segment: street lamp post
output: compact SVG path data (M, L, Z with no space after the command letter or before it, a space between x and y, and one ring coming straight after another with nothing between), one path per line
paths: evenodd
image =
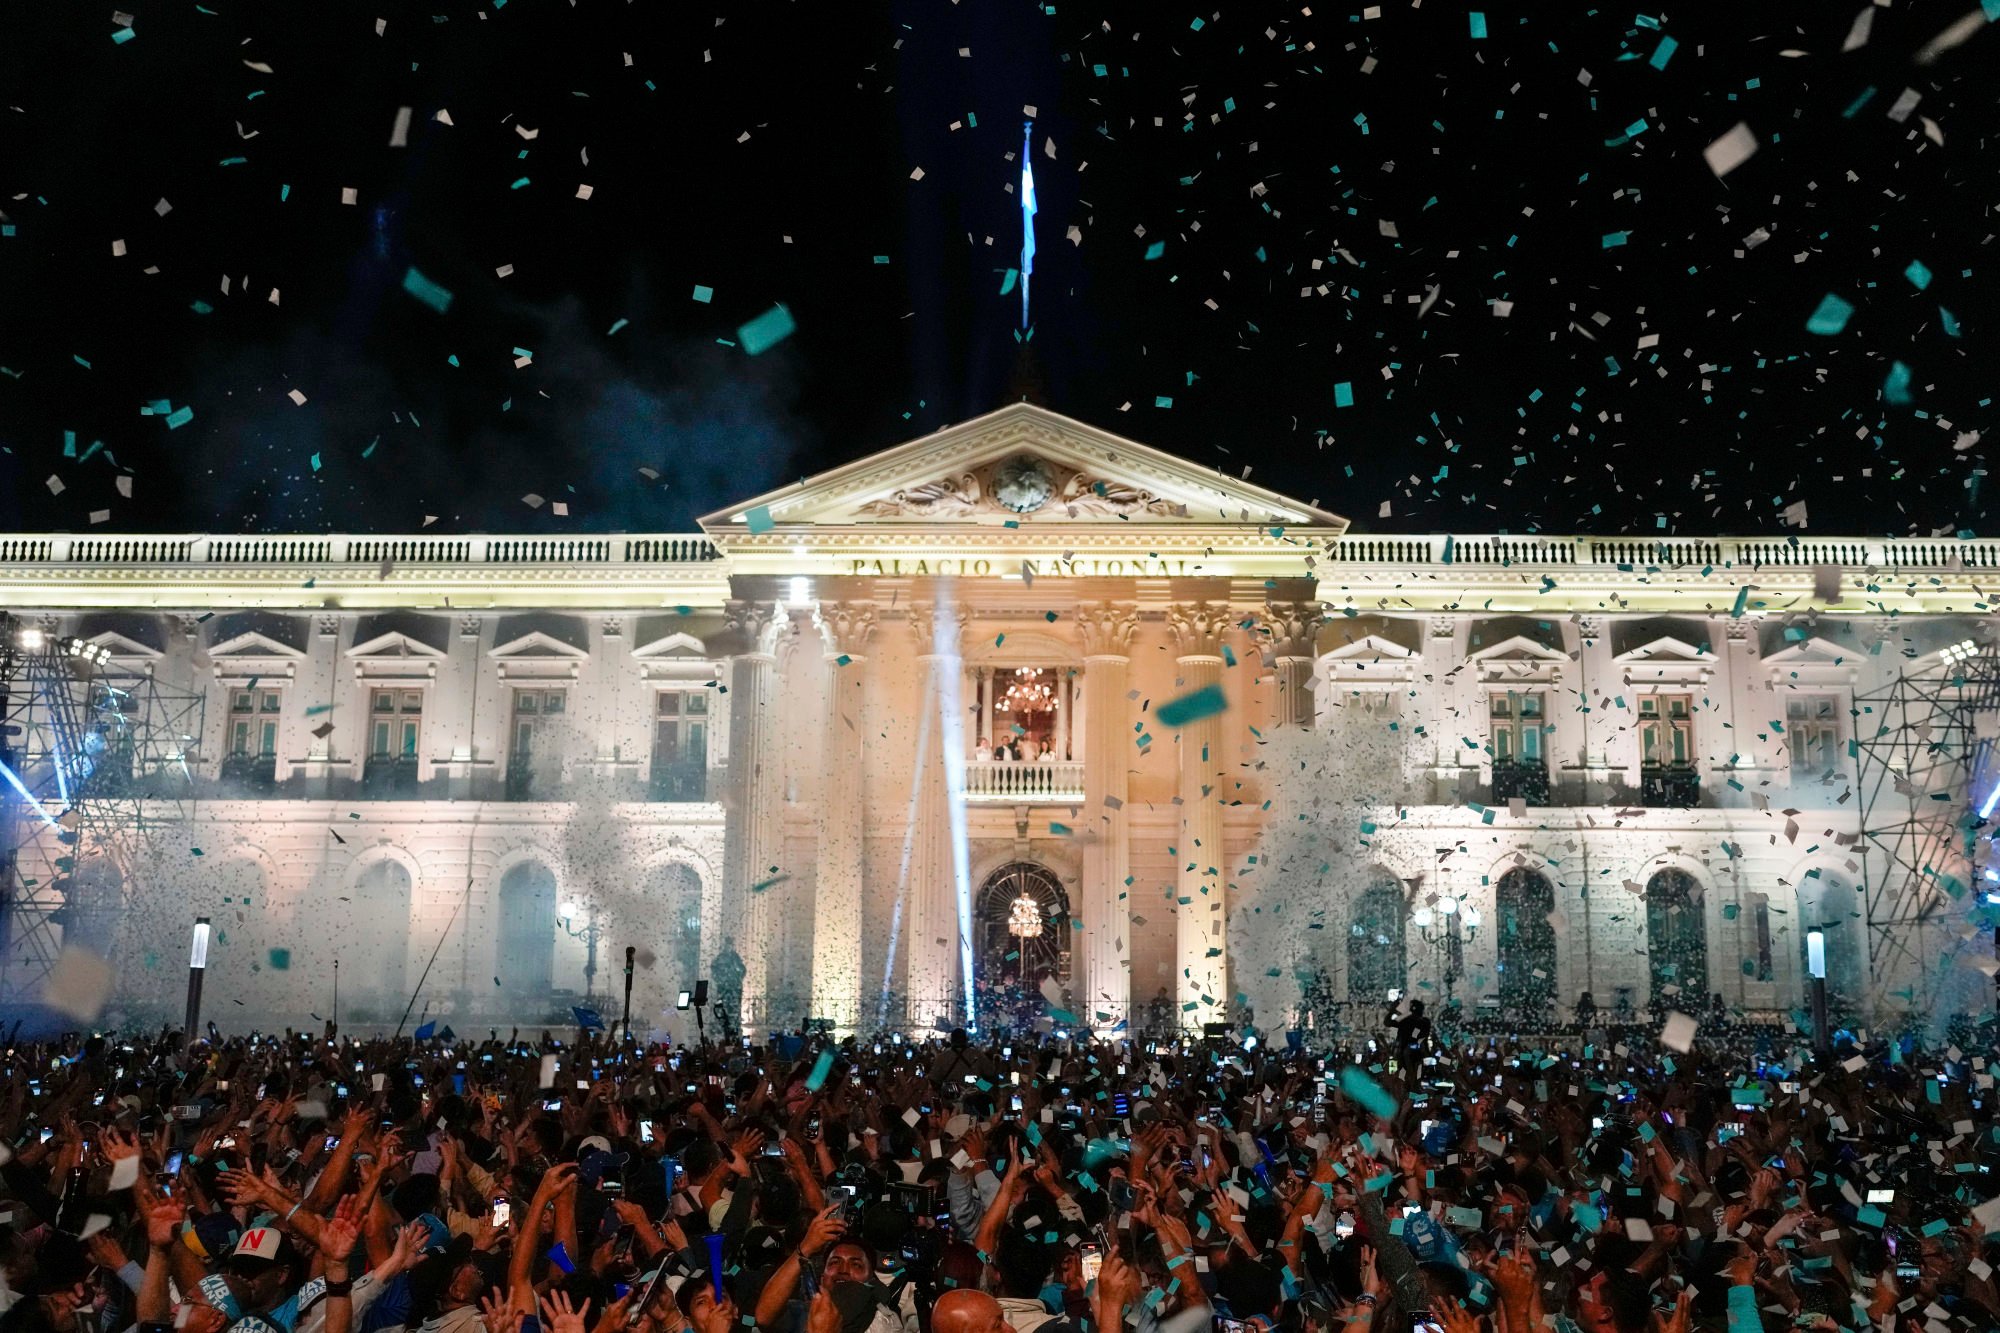
M1420 906L1411 913L1411 924L1417 928L1420 937L1428 946L1443 953L1445 1001L1447 1009L1455 1002L1455 983L1464 972L1464 931L1476 932L1482 923L1481 915L1475 906L1454 895L1440 894L1433 905Z
M197 1030L211 929L210 918L204 916L196 918L192 936L184 1026L187 1040L191 1043Z
M594 979L597 968L598 922L595 906L590 907L585 929L579 932L569 924L580 911L578 904L572 900L563 903L558 912L565 933L571 937L586 940L586 961L584 971L586 982L586 1006L594 998Z

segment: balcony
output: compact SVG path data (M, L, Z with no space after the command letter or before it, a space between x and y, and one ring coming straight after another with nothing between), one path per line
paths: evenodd
M223 782L248 794L263 795L272 793L276 788L275 754L229 754L222 760L220 776Z
M672 803L679 802L704 802L708 800L708 772L703 764L683 764L654 769L648 781L647 799L654 802Z
M1641 805L1654 808L1693 808L1699 806L1700 790L1699 772L1691 765L1645 766L1641 771Z
M1550 779L1546 765L1540 761L1524 762L1496 761L1493 766L1491 790L1493 803L1499 804L1518 798L1530 806L1547 806L1550 798Z
M1080 802L1084 796L1084 764L1080 761L989 761L968 761L965 766L965 796L971 802L1002 804Z
M370 755L366 762L361 783L363 797L369 799L415 799L418 795L418 761L414 756L382 755Z

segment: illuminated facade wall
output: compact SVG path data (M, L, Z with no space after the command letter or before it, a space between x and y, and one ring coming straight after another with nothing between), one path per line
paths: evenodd
M22 620L104 646L111 676L149 674L206 692L205 732L186 751L200 799L123 885L125 921L108 941L128 994L169 1001L180 985L174 941L198 911L219 921L208 1012L227 1026L297 1024L330 1015L336 957L345 1018L392 1026L428 964L419 1010L485 1024L558 1020L571 1002L616 1012L625 946L638 949L633 1026L682 1032L671 998L734 944L752 1023L945 1021L963 1013L968 955L979 991L1013 985L1088 1022L1215 1021L1247 1000L1265 1023L1306 1003L1312 1024L1377 1021L1386 988L1560 1020L1586 990L1600 1009L1698 1008L1704 995L1769 1016L1799 1004L1805 924L1828 927L1838 993L1883 992L1860 913L1869 866L1855 801L1855 696L1988 629L1961 544L1684 542L1356 536L1336 517L1031 408L1012 408L709 518L704 535L546 538L0 538L0 600ZM1212 682L1227 708L1175 726L1158 709ZM1815 564L1850 565L1851 605L1812 600ZM1040 895L1041 932L1010 935L1005 910L1013 894ZM1867 594L1864 561L1934 570Z

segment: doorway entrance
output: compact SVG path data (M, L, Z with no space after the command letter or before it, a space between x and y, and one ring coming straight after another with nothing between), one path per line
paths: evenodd
M1055 874L1037 863L1018 861L1002 865L987 877L975 895L976 975L983 1000L1001 1013L1042 1011L1042 983L1048 979L1065 988L1070 984L1071 946L1070 907L1065 889Z

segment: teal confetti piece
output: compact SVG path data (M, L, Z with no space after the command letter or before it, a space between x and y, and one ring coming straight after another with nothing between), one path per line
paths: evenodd
M1352 407L1354 400L1352 382L1342 381L1335 384L1334 389L1335 407L1340 408Z
M274 970L283 971L289 970L291 959L291 953L289 949L280 947L272 947L267 954L270 967Z
M1395 1098L1358 1067L1353 1065L1343 1065L1340 1075L1340 1088L1349 1098L1378 1118L1389 1119L1395 1115L1398 1103Z
M310 456L310 463L312 471L316 473L322 470L322 457L320 453L316 452Z
M193 419L193 413L191 407L184 406L167 415L166 424L170 430L179 428Z
M1165 248L1163 241L1156 241L1149 245L1144 255L1144 260L1151 261L1162 257Z
M820 1051L814 1066L805 1083L806 1091L817 1092L824 1084L835 1062L835 1049L829 1046Z
M1604 234L1601 243L1602 248L1607 249L1625 246L1629 237L1629 231L1622 230Z
M1808 331L1821 336L1835 336L1843 331L1854 311L1854 305L1837 295L1828 293L1806 323Z
M1884 401L1893 406L1907 406L1913 401L1910 389L1912 373L1909 367L1901 361L1893 361L1883 386Z
M1673 36L1663 35L1648 63L1655 69L1663 71L1677 49L1678 43Z
M130 27L120 27L110 36L114 44L122 45L133 39L136 34L134 29Z
M1175 727L1222 713L1229 707L1220 685L1209 684L1162 704L1157 710L1157 717L1162 725Z
M714 292L712 287L696 283L693 288L693 300L699 303L711 303Z
M606 337L615 335L630 324L629 319L621 317L608 329Z
M1919 260L1912 260L1904 271L1905 277L1920 291L1926 289L1932 280L1932 272Z
M1470 38L1476 40L1484 40L1488 35L1486 15L1480 11L1471 11L1468 15Z
M1156 395L1155 402L1156 408L1167 409L1172 409L1174 400L1171 396L1160 395Z
M524 176L514 181L510 186L510 189L517 191L527 186L530 182L530 177Z
M1947 309L1940 305L1939 310L1942 327L1947 335L1954 338L1961 336L1961 325L1957 318Z
M758 506L745 512L745 521L751 533L758 534L771 531L775 525L768 506Z
M795 320L787 308L781 303L738 328L738 340L748 355L759 355L781 342L796 330Z
M446 313L453 301L453 294L421 273L416 267L412 266L406 270L402 284L404 291L440 314Z

